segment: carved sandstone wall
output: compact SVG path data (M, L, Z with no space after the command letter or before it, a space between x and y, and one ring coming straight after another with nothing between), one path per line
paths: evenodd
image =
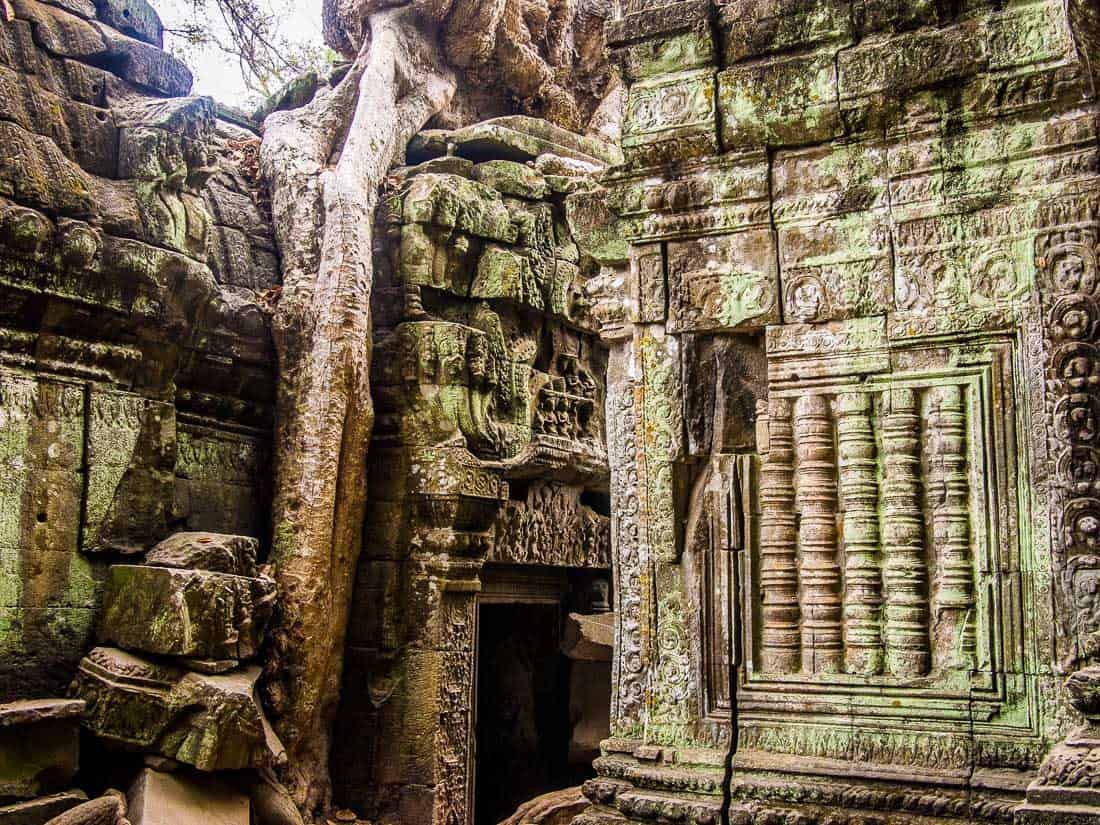
M255 196L254 135L218 119L211 99L187 97L192 78L187 68L161 50L161 21L145 2L17 0L0 5L0 700L63 694L82 655L87 652L109 560L141 553L176 529L200 529L264 536L267 529L266 458L274 375L262 295L279 281L272 233Z
M594 310L612 347L607 385L614 551L618 612L613 728L588 795L600 805L587 822L720 819L733 699L738 701L740 744L733 774L731 817L743 822L912 821L921 816L1008 822L1049 748L1063 737L1071 717L1060 691L1064 675L1092 661L1096 513L1095 462L1096 227L1099 192L1093 17L1075 2L719 2L626 2L607 32L630 82L622 140L625 162L603 178L631 249L629 266L608 266ZM731 635L745 653L730 682Z

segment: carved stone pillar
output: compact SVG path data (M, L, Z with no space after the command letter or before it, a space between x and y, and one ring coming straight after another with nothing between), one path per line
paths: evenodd
M958 658L951 665L964 669L972 668L975 658L975 634L971 612L974 605L973 576L970 542L969 485L967 473L967 449L965 405L962 387L956 385L939 388L939 411L933 420L938 446L935 462L939 482L942 486L942 498L933 511L933 532L939 556L937 610L954 612L959 630Z
M842 523L845 556L844 629L846 672L867 675L881 674L883 669L881 560L879 548L878 491L875 441L871 418L872 396L867 393L845 393L836 398L839 453L839 491L843 516Z
M841 671L843 660L840 569L837 559L837 490L833 436L828 397L822 395L803 395L795 403L795 426L798 467L797 506L800 517L798 543L800 562L802 627L801 638L803 671L809 673L835 673Z
M762 466L760 491L761 517L760 553L763 625L761 640L761 669L767 673L794 673L799 667L800 645L797 556L797 525L794 508L793 432L791 419L792 405L788 398L772 398L769 403L768 431L769 447Z
M886 665L888 672L898 677L915 677L927 674L930 667L930 646L928 629L927 572L924 554L920 494L920 427L918 395L914 389L894 389L886 393L886 413L883 429L885 475L883 519L884 573L886 588L885 623Z

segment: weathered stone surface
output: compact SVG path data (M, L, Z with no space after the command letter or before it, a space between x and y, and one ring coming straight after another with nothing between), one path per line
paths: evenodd
M0 825L43 825L66 811L87 801L87 795L82 791L67 791L61 793L6 805L0 806Z
M145 0L95 0L95 12L99 20L129 36L143 41L159 48L163 47L163 26L159 17L154 8Z
M691 72L651 77L630 86L624 119L622 145L627 162L641 166L656 165L682 159L690 159L716 153L718 148L718 134L715 73L710 68Z
M596 662L610 662L614 641L614 629L617 618L613 613L608 613L589 615L570 613L566 620L562 643L562 652L571 659Z
M147 768L140 773L128 793L129 807L128 817L133 825L241 825L249 825L249 799L229 783L217 778L194 777L181 773L165 773Z
M74 164L68 161L54 142L46 138L32 133L10 122L0 122L0 143L10 148L0 156L0 194L25 204L51 213L80 218L89 217L95 213L91 185L87 176Z
M118 66L117 72L125 80L136 85L167 96L180 97L189 94L193 80L191 72L182 62L153 45L134 39L105 26L98 27L111 60Z
M118 165L118 133L110 111L65 98L39 87L37 83L12 70L0 67L0 117L36 134L49 137L67 157L76 161L85 171L105 177L115 177Z
M68 787L79 766L79 717L84 708L83 701L59 700L26 700L0 705L0 799L29 798L56 793Z
M131 650L154 654L200 658L248 660L259 652L264 630L274 605L275 587L271 579L239 576L200 570L185 570L149 566L113 565L108 576L98 634L99 640Z
M475 165L472 170L472 178L504 194L535 200L547 197L550 190L541 174L525 164L504 160L493 160Z
M145 556L145 564L152 566L182 569L192 568L206 571L231 574L237 576L256 577L256 557L259 546L258 540L253 537L202 532L184 532L174 534L153 547Z
M138 750L167 757L205 771L231 770L272 765L283 759L283 748L266 720L254 692L261 670L255 665L221 675L188 674L183 668L157 662L115 649L98 647L82 660L73 687L74 694L88 701L82 724L100 739L127 750Z
M696 332L761 327L780 319L778 276L776 271L774 238L772 232L764 230L669 243L668 251L669 330L677 332Z
M728 150L758 149L763 146L799 145L822 142L842 135L843 126L837 101L837 78L834 58L831 52L727 69L719 74L717 95L723 123L722 144Z
M425 174L412 178L401 196L404 204L403 218L406 222L432 225L460 231L480 237L510 243L516 241L516 230L499 194L482 184L452 175Z
M583 161L602 165L616 162L618 158L617 148L595 139L586 138L569 132L548 122L529 117L509 116L485 121L451 132L434 131L419 134L409 143L409 157L423 160L444 154L449 144L454 146L458 154L477 160L490 158L525 162L547 152Z
M123 825L125 821L126 806L123 800L111 795L107 795L85 802L70 809L50 820L46 825Z

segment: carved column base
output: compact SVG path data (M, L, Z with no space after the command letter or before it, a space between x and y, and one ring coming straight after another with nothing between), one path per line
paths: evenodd
M1026 802L1015 813L1013 825L1100 825L1100 726L1093 722L1077 730L1051 752L1041 766L1038 777L1028 788Z
M1055 747L1041 764L1037 778L1027 789L1026 802L1015 812L1014 825L1100 825L1100 667L1094 666L1074 672L1066 681L1065 690L1069 703L1086 718L1086 724L1069 735L1065 742Z

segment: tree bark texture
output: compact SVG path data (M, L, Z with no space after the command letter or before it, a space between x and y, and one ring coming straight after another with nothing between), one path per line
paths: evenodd
M374 416L370 399L372 246L375 205L387 170L401 158L407 142L431 116L447 105L455 89L453 75L434 60L434 34L413 19L413 10L397 8L374 12L368 19L369 32L347 77L303 108L271 115L266 122L260 166L270 189L273 216L282 260L283 289L272 323L280 376L277 400L272 564L280 592L279 607L271 632L265 695L290 758L283 781L307 818L329 807L331 792L328 770L331 730L339 698L344 642L366 502L365 460Z

